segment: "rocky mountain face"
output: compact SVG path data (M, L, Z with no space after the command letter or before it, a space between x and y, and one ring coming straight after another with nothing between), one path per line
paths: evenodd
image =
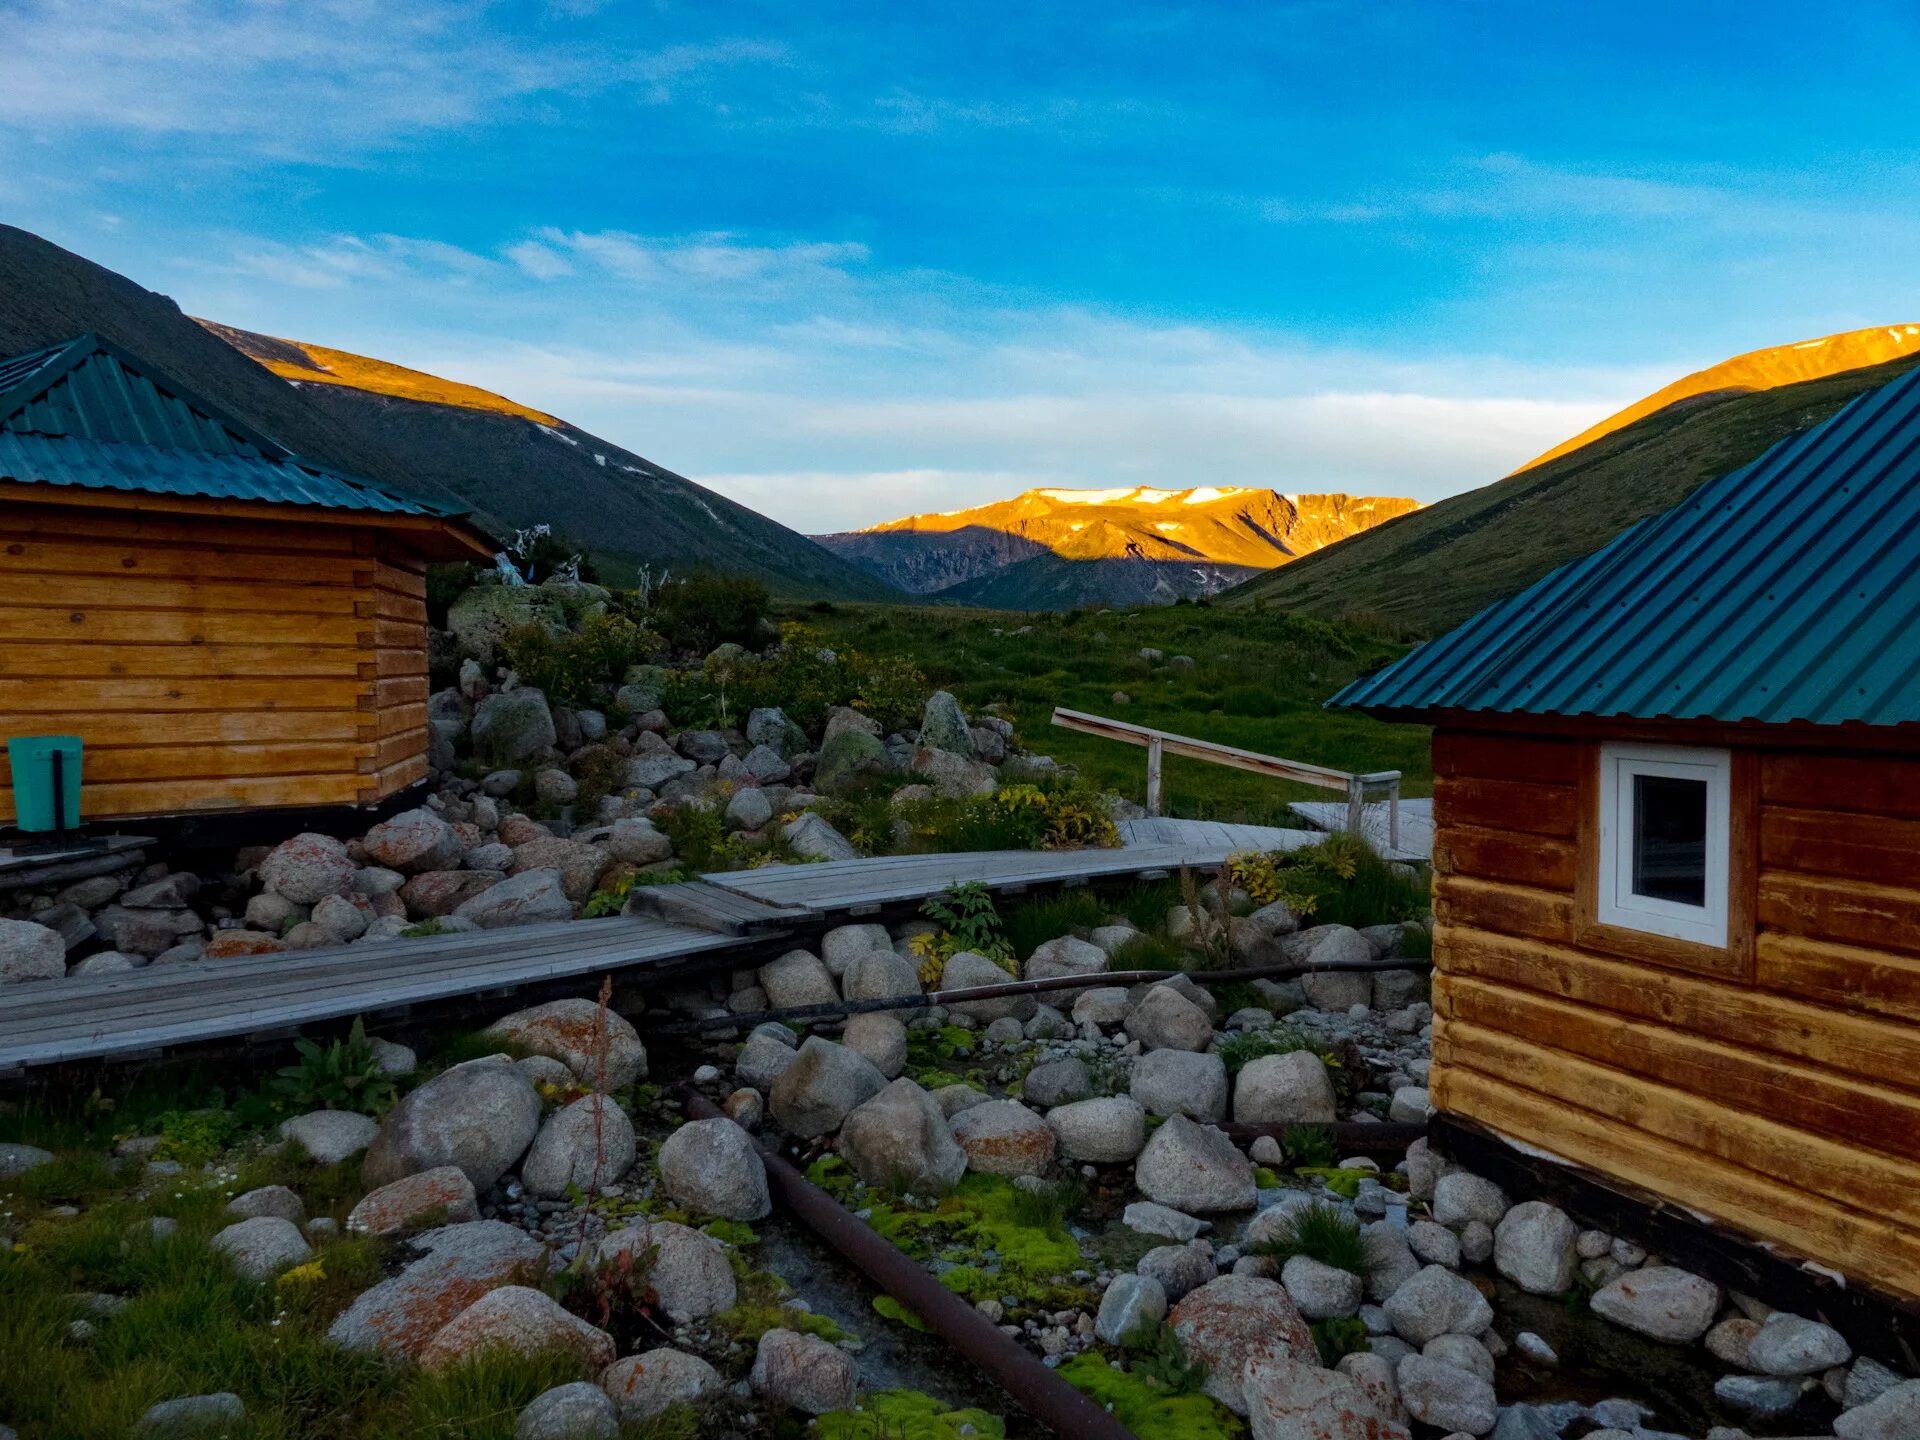
M994 504L951 512L910 516L867 529L815 537L821 545L903 591L996 608L1060 609L1086 603L1170 603L1179 597L1205 596L1418 507L1409 499L1338 495L1289 495L1256 487L1198 487L1179 490L1134 487L1102 490L1036 489Z
M385 485L470 509L482 525L497 532L543 522L589 544L611 579L649 562L679 570L695 566L755 575L783 595L859 599L898 598L886 584L792 531L651 462L536 410L471 386L342 352L193 321L169 298L21 229L0 225L0 357L94 332L123 345L301 455Z

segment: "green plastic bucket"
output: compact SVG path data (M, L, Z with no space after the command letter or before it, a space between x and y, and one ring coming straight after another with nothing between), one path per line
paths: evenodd
M15 825L23 832L61 831L76 828L80 822L82 742L78 736L18 736L7 739L16 811Z

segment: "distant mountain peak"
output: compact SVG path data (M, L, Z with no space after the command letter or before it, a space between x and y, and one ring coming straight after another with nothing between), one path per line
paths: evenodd
M1039 487L990 504L908 516L842 534L815 537L823 546L906 591L975 604L1013 608L1064 608L1083 603L1159 603L1211 593L1418 507L1412 499L1283 493L1259 486L1195 486L1176 489L1139 485L1091 489Z

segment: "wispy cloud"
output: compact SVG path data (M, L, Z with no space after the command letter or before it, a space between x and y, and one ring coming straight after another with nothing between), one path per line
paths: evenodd
M785 51L777 42L741 39L610 52L562 29L517 31L498 23L498 11L478 0L412 4L367 0L14 0L0 29L0 124L36 134L121 132L150 138L201 139L324 164L348 162L367 150L422 134L501 120L543 100L626 92L644 103L665 104L701 77L744 65L777 62Z
M540 279L554 279L571 274L577 261L628 284L646 287L680 286L729 287L734 293L779 291L842 281L870 257L867 245L848 241L808 241L783 244L760 244L724 232L685 237L652 237L617 231L571 232L548 226L507 252L529 274Z
M381 234L365 238L348 235L303 245L256 241L240 243L226 263L213 267L307 289L332 289L359 283L391 284L413 276L430 275L456 283L493 276L501 270L501 263L444 242Z

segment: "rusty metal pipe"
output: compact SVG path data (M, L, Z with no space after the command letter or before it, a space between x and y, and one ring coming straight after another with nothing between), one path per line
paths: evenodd
M752 1137L773 1192L798 1219L862 1273L909 1309L953 1349L1003 1388L1021 1408L1059 1436L1077 1440L1137 1440L1132 1431L1002 1333L968 1303L945 1288L932 1275L856 1217L757 1137ZM695 1091L687 1093L686 1112L697 1119L727 1118L716 1106Z
M840 1018L856 1014L928 1007L1065 990L1160 982L1181 975L1204 987L1262 979L1298 978L1311 974L1431 969L1430 959L1406 960L1336 962L1315 966L1296 964L1191 972L1146 970L1062 976L922 994L796 1006L747 1014L704 1017L663 1022L652 1029L666 1033L747 1027L770 1022Z

